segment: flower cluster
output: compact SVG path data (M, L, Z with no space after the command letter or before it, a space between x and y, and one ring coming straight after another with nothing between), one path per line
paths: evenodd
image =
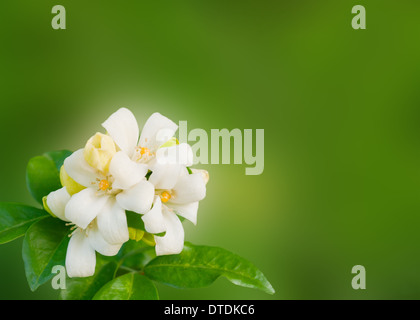
M205 170L196 170L188 168L193 164L193 152L188 144L178 142L174 135L178 128L174 122L158 113L152 114L145 124L140 135L138 124L132 112L125 108L120 108L102 124L107 134L97 133L87 141L85 147L76 151L65 160L60 172L62 188L51 193L45 198L44 205L47 211L56 217L67 222L72 230L66 256L66 269L69 277L86 277L95 274L96 252L106 256L116 255L132 233L127 223L126 211L136 212L144 224L145 232L152 235L157 255L177 254L182 251L184 243L184 230L178 215L196 224L199 201L205 197L208 174Z

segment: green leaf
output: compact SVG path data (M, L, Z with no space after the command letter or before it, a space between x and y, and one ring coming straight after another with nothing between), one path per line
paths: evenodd
M129 273L114 279L108 283L100 289L98 293L94 296L93 300L158 300L158 293L156 288L152 281L151 281L143 275L136 273Z
M154 259L147 264L144 270L146 276L153 280L169 285L180 288L198 288L208 286L214 282L218 277L223 276L236 285L258 289L270 294L276 292L260 270L256 268L253 264L243 258L224 249L215 247L203 246L196 246L189 243L186 243L182 252L177 255L160 256Z
M44 153L43 157L44 156L52 160L54 163L58 171L60 171L61 167L63 164L65 159L72 154L72 152L68 150L61 150L59 151L53 151Z
M46 211L32 207L20 204L12 203L0 203L0 244L3 244L7 242L11 241L24 235L28 228L34 223L50 215Z
M118 254L118 255L120 259L133 254L134 253L140 251L142 251L147 248L150 248L150 246L148 246L144 243L140 241L139 242L132 240L128 240L130 241L125 242L121 248Z
M51 279L55 275L51 272L54 265L65 265L65 259L69 237L68 238L69 228L65 226L64 222L56 218L48 217L33 224L27 231L23 243L22 252L27 280L32 291L34 291L41 285Z
M57 151L45 153L44 155L35 157L28 162L26 174L27 186L32 196L42 205L42 198L51 192L59 189L62 187L60 181L59 170L64 161L65 158L69 156L72 152L65 150L61 151Z
M153 259L156 257L155 248L144 244L143 247L133 250L124 256L122 260L122 266L130 268L136 270L143 270L146 265ZM132 242L136 242L131 240L127 242L129 243Z
M115 273L118 266L115 261L111 261L111 262L101 259L99 255L97 255L97 263L94 275L90 277L78 278L66 278L66 289L60 291L60 298L63 300L91 300L101 287L113 279Z

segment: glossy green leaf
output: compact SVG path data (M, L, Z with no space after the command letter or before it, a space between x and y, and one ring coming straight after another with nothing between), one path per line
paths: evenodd
M42 205L42 198L52 192L62 187L60 181L59 170L64 161L65 158L69 156L72 152L65 150L61 151L57 151L45 153L44 155L35 157L28 162L26 174L27 186L32 196Z
M27 280L32 291L34 291L41 285L52 278L55 275L51 272L54 265L65 265L65 259L69 237L68 238L69 229L62 220L50 217L48 217L35 223L27 230L23 243L22 252Z
M98 291L102 287L107 283L112 280L116 271L118 265L115 261L111 261L111 262L101 259L99 255L97 255L97 263L94 275L90 277L78 278L66 278L66 289L60 291L60 298L63 300L91 300Z
M128 255L130 255L134 253L134 252L141 251L147 248L150 248L150 246L148 246L144 243L140 241L139 242L132 240L128 240L130 241L125 242L121 248L118 254L118 255L120 259Z
M145 244L140 248L134 249L123 257L122 262L122 266L123 266L136 270L143 270L144 268L150 261L156 257L155 248ZM132 242L136 242L131 240L127 242L129 243Z
M94 296L93 300L158 300L158 293L156 288L152 281L151 281L146 277L137 273L129 273L114 279L108 283L100 289L98 293Z
M72 154L72 152L68 150L61 150L59 151L52 151L44 153L43 157L44 156L52 160L54 163L58 171L60 171L61 167L63 164L65 159Z
M260 270L247 260L222 248L205 246L197 246L186 243L182 252L177 255L160 256L154 259L147 264L144 270L146 276L153 280L169 285L180 288L196 288L210 286L218 277L223 276L236 285L263 290L267 293L272 294L276 292Z
M0 244L2 244L11 241L24 235L28 228L34 223L50 215L46 211L32 207L20 204L12 203L0 203Z

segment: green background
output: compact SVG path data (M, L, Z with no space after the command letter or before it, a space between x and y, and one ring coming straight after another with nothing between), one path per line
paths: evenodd
M134 112L141 126L150 114L157 111L176 121L188 120L189 129L265 129L265 170L261 176L245 176L245 165L205 165L211 176L206 199L201 202L197 227L185 222L186 239L194 243L224 247L252 261L263 271L276 290L275 296L236 286L221 278L208 289L179 290L158 285L162 299L420 299L420 197L420 92L419 33L420 3L416 1L355 0L349 1L230 1L224 0L182 1L49 1L9 0L0 2L0 101L1 115L0 200L35 204L26 189L25 176L26 163L31 157L52 150L81 148L91 135L102 130L99 124L120 107L128 107ZM59 295L48 283L32 294L25 280L20 240L0 246L0 299L38 299L55 298ZM351 29L352 6L364 4L367 12L367 30ZM353 290L351 268L359 263L367 268L367 290ZM53 30L51 8L57 4L64 5L67 11L67 30Z

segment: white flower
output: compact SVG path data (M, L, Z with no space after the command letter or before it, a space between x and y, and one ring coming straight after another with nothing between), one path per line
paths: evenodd
M96 259L95 251L106 256L113 256L117 254L121 247L122 243L111 244L105 240L98 228L97 219L95 219L85 228L74 226L70 229L74 230L72 234L68 245L66 257L66 270L69 277L86 277L91 276L95 273ZM65 209L71 197L64 186L63 188L50 193L47 197L46 202L48 210L52 212L57 217L65 221L69 221L65 216ZM115 205L115 201L108 201L103 211L111 211L113 206ZM74 223L68 223L69 226Z
M146 122L139 139L139 129L135 117L128 109L122 108L110 116L102 125L107 131L107 135L98 133L89 139L84 149L79 149L66 159L60 174L63 188L49 194L46 199L47 208L57 217L74 225L66 256L66 269L70 277L84 277L94 275L96 261L95 251L105 255L115 255L129 236L125 209L143 215L146 231L153 234L165 232L164 236L155 236L157 255L174 254L182 251L184 240L184 230L177 214L195 223L197 219L198 202L205 197L208 174L204 171L189 174L186 167L192 165L193 154L190 146L185 143L179 144L173 136L178 127L175 123L158 113L154 113Z
M138 163L146 164L152 173L148 180L158 189L171 189L175 184L182 169L186 166L191 166L193 162L193 153L191 147L186 143L177 144L176 140L173 136L178 128L174 122L158 113L152 114L146 122L138 140L139 131L136 119L129 109L121 108L109 117L102 125L116 144L133 162Z
M152 173L148 180L155 186L155 198L152 209L142 217L147 232L154 234L165 232L165 236L155 236L156 246L156 253L159 255L180 253L183 249L184 237L184 232L182 224L177 215L178 214L191 221L195 224L197 219L198 202L204 198L206 193L206 177L201 171L190 175L186 167L192 165L193 155L191 147L185 143L178 144L173 136L178 127L175 123L158 113L152 114L146 122L141 133L138 143L137 138L139 131L135 117L128 109L122 108L113 114L102 124L117 145L133 162L147 164Z
M84 150L80 149L64 160L64 168L68 175L78 183L86 188L79 192L73 195L66 205L64 213L66 219L70 221L84 230L96 217L99 229L105 240L112 244L124 242L128 240L128 231L125 210L133 211L139 213L144 213L149 210L153 202L154 188L152 184L146 180L147 166L132 162L124 152L120 151L115 154L109 164L109 170L106 174L92 167L85 161Z
M184 242L184 232L182 224L177 215L181 216L196 224L197 220L197 212L200 200L204 199L206 192L206 180L202 171L190 174L185 167L178 178L173 188L169 189L157 189L154 203L152 209L142 216L146 231L153 234L166 232L164 236L155 236L156 250L157 255L177 254L182 251Z
M66 269L69 277L86 277L94 274L96 261L95 251L107 256L112 256L117 254L123 243L129 240L127 221L125 210L129 210L141 213L147 212L151 207L154 196L154 186L146 180L147 166L132 162L123 151L119 151L114 154L109 164L109 169L107 174L90 166L85 160L84 149L80 149L64 160L64 173L84 188L71 196L68 192L66 186L49 194L46 199L47 208L57 217L74 225L66 256Z
M66 270L69 277L88 277L94 275L96 263L96 256L95 251L96 251L105 256L113 256L117 254L121 248L122 244L111 245L105 241L98 229L98 228L95 222L86 229L77 228L72 235L67 249L66 260Z

